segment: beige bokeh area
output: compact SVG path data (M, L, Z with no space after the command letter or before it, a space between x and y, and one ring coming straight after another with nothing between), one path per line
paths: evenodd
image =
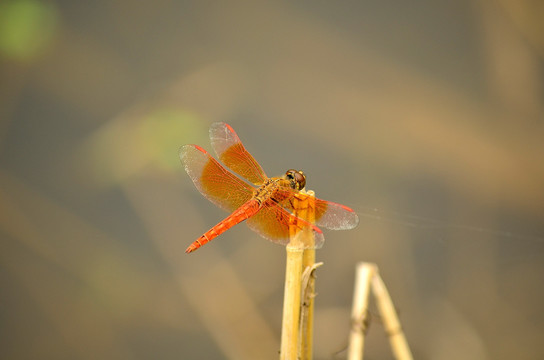
M276 176L290 168L303 169L316 196L347 205L360 213L360 225L352 231L325 231L325 244L316 257L325 264L317 270L314 353L316 359L345 359L350 326L350 312L356 263L363 261L376 263L392 298L415 359L536 359L544 357L544 290L544 56L543 5L532 1L487 0L404 3L400 1L322 2L233 1L216 3L162 0L153 2L6 0L0 7L0 357L7 359L276 359L279 351L286 249L266 241L241 223L191 255L183 253L188 245L226 215L198 193L178 160L180 146L191 142L211 151L207 130L214 121L228 121L269 176ZM371 300L370 326L365 343L366 358L393 359L376 306Z

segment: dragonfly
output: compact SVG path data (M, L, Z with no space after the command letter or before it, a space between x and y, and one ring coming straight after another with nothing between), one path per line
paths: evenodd
M281 177L268 177L260 165L246 149L232 127L224 122L212 124L209 133L212 146L218 158L226 167L223 166L205 150L200 146L191 144L182 146L180 150L180 159L188 175L202 195L220 208L231 214L202 235L186 249L186 253L193 252L234 226L244 221L253 230L263 237L277 244L288 245L291 237L303 229L310 229L314 237L312 247L319 248L323 245L324 237L320 227L335 230L345 230L354 228L359 222L357 214L349 207L332 202L313 198L312 203L315 208L315 224L295 216L296 199L300 200L311 195L305 195L306 177L301 170L288 169Z

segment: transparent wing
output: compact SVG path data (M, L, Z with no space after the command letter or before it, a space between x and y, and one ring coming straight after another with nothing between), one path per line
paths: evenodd
M209 200L216 205L224 210L231 212L238 208L253 196L253 187L240 179L222 166L202 148L196 145L185 145L180 150L180 159L186 171L199 191Z
M220 161L233 171L252 183L256 185L261 185L268 178L261 167L249 152L245 148L237 135L231 126L225 123L219 122L211 125L210 132L210 137L211 143Z
M357 226L359 219L356 213L349 207L336 203L315 198L314 201L315 207L315 225L332 230L348 230ZM285 201L280 204L289 210L294 211L293 206L291 201ZM296 193L295 196L301 199L309 195L307 195L300 193Z
M314 248L319 248L323 245L324 239L322 231L317 227L291 214L272 201L265 203L260 211L247 220L247 225L253 230L263 237L275 243L283 245L287 245L290 240L290 226L293 227L294 235L306 228L310 228L314 236Z
M358 215L349 207L336 203L319 199L315 199L315 210L316 224L331 230L348 230L357 226L359 222Z

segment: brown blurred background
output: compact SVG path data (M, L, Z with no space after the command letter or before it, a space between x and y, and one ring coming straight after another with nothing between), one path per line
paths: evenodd
M315 359L343 359L347 342L355 265L360 261L376 262L397 308L409 343L416 359L535 359L544 357L544 93L544 7L542 2L525 0L421 1L242 1L220 2L178 1L88 1L3 0L0 4L0 358L12 359L276 359L279 350L285 250L259 237L241 224L192 255L183 254L185 247L226 215L199 194L178 162L178 147L194 142L210 150L207 133L210 122L226 121L234 127L245 144L271 177L291 168L303 169L308 176L308 185L319 197L348 205L360 213L360 227L348 232L326 232L326 244L316 255L325 265L318 270L315 330ZM366 351L368 359L393 358L374 304Z

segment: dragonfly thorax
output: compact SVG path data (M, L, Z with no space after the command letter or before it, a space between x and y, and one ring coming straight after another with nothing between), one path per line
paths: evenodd
M262 184L259 188L255 190L253 198L257 200L261 205L267 201L281 202L293 196L295 192L293 191L294 189L292 180L288 179L284 176L285 177L278 177L270 178Z

